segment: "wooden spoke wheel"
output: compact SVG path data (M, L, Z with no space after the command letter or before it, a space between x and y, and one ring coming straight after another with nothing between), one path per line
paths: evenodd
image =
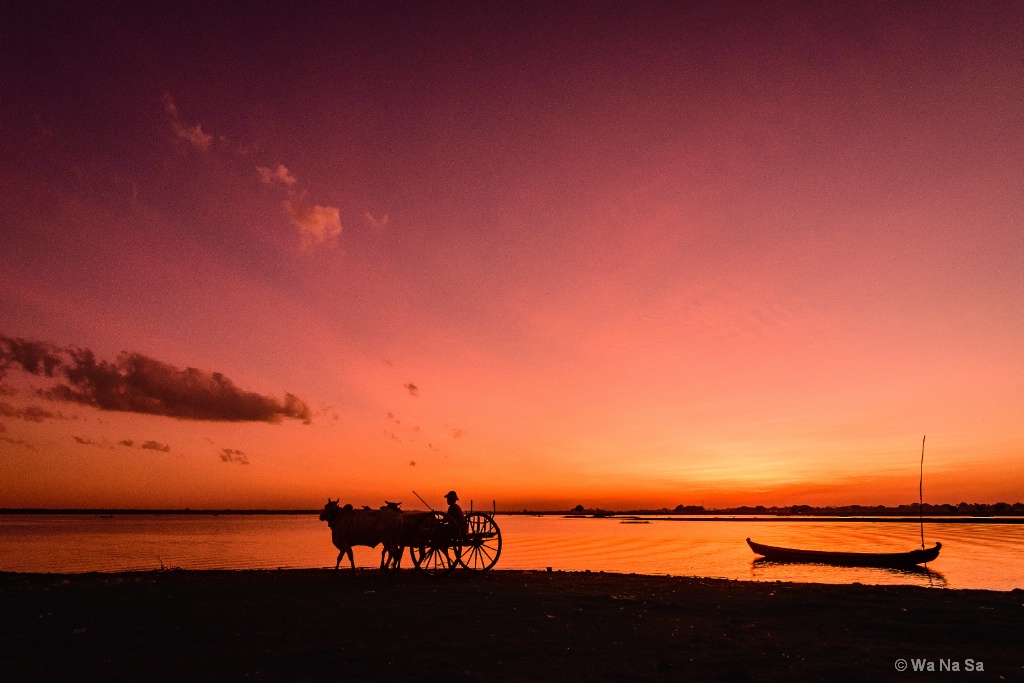
M409 549L415 568L431 576L439 576L449 574L458 563L462 549L462 534L454 520L444 512L434 512L433 522L422 526L417 540Z
M458 563L465 568L474 571L488 571L496 564L501 552L502 544L500 529L490 514L479 512L469 512L466 517L468 526L468 532L463 540L462 551L458 559Z

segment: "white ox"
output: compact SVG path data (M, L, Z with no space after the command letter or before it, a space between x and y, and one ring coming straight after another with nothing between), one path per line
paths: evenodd
M373 547L383 543L381 569L386 570L391 562L387 561L399 554L399 546L402 530L403 514L393 509L369 510L354 510L350 504L340 508L337 501L329 500L319 518L328 523L332 533L332 542L339 550L335 569L338 570L342 558L347 555L353 570L355 570L352 548L357 545Z

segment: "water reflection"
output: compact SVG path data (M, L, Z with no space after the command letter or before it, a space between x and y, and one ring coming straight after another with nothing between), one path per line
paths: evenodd
M774 581L778 580L812 582L877 584L882 583L911 583L921 586L939 588L949 587L946 578L942 573L925 566L895 567L848 567L823 563L771 560L760 558L752 561L751 566L750 579L757 581Z
M504 543L496 569L554 570L660 574L752 580L827 583L904 584L932 587L1010 589L1024 587L1018 559L1024 555L1024 524L925 524L927 542L942 541L942 553L936 561L918 571L833 567L758 561L743 539L754 536L788 547L840 547L854 551L905 551L921 543L916 525L893 523L768 522L651 520L649 524L623 524L621 519L602 519L497 515ZM337 553L329 531L316 515L222 515L218 517L199 515L117 515L113 518L65 515L0 515L0 571L61 572L148 570L161 568L220 569L333 568ZM356 567L379 568L380 549L355 548Z

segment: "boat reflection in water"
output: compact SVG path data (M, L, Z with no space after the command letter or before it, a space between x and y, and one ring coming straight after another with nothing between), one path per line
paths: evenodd
M845 568L871 569L892 575L924 579L927 586L946 587L946 581L944 576L921 565L936 559L942 546L939 542L932 548L893 553L863 552L844 552L809 550L771 546L756 543L747 538L746 542L754 553L764 556L753 561L753 571L756 577L758 570L770 570L776 566L805 565L808 572L816 569L823 574L833 574Z
M948 587L947 579L942 573L924 566L914 565L898 567L848 567L840 565L803 561L799 562L774 560L761 557L752 561L751 579L761 581L771 581L773 573L788 577L780 580L801 581L822 581L830 583L870 583L884 584L901 583L900 578L919 586L939 588Z

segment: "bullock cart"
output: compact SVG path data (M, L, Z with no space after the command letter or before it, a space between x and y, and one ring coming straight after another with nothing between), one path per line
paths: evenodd
M436 511L429 513L413 513L405 515L408 529L405 542L409 549L415 568L431 576L447 575L458 566L468 570L481 572L490 570L497 563L502 547L501 532L492 514L471 511L465 515L466 523L464 529L446 512Z

